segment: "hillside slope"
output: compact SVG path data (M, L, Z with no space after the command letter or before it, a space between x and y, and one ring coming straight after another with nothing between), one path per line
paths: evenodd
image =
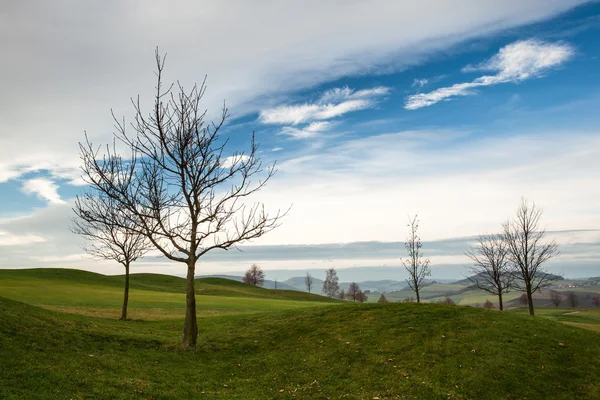
M52 312L0 298L0 360L0 398L103 398L126 399L232 398L251 399L259 398L306 399L316 398L493 399L600 399L600 385L597 378L600 371L600 335L541 319L471 308L421 304L347 305L242 316L209 317L201 320L198 347L192 351L179 348L180 326L172 321L122 322Z

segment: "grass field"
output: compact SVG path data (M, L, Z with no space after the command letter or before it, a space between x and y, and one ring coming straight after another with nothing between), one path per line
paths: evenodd
M362 304L316 301L323 298L304 294L283 294L216 280L199 282L198 304L207 304L200 312L198 347L186 350L179 345L183 316L174 311L184 296L174 291L179 281L153 276L138 279L137 285L155 285L157 290L133 289L131 297L146 314L134 314L131 321L121 321L88 311L97 308L118 309L121 293L118 278L100 276L97 283L93 275L62 272L53 277L3 271L0 275L0 399L84 399L178 399L185 398L260 399L449 399L600 399L600 333L556 322L582 323L571 310L555 310L540 317L520 315L520 310L507 313L472 308L431 304ZM159 306L167 310L166 315L154 315ZM586 323L600 316L591 311ZM72 313L58 312L63 307Z

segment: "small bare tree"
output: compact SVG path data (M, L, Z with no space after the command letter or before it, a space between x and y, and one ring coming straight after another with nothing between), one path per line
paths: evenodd
M515 275L511 268L509 256L509 249L502 235L495 234L493 235L482 235L477 238L477 244L469 249L465 254L472 260L473 264L470 269L470 275L468 278L474 288L487 292L498 297L499 310L503 310L503 294L508 292L513 288Z
M76 216L72 221L71 231L80 235L88 241L89 245L84 246L84 250L95 258L115 261L123 265L125 269L125 276L124 295L120 320L127 320L130 276L130 265L148 251L149 243L146 237L136 232L134 225L118 206L112 198L89 191L76 198L73 210ZM99 220L94 217L99 214L104 215L103 219Z
M346 299L346 295L345 291L341 290L340 290L337 295L337 298L341 300L345 300Z
M363 303L367 301L368 300L368 296L364 291L360 290L359 291L356 296L356 300L357 300L361 303Z
M360 291L360 288L358 284L354 282L352 282L349 286L346 295L350 300L351 298L354 302L356 301Z
M378 301L378 303L388 303L388 300L384 293L382 293L379 298Z
M274 164L264 170L258 154L258 147L252 135L248 152L234 152L230 157L224 156L229 141L220 137L220 131L229 115L225 106L217 123L207 124L205 120L206 111L200 106L205 90L205 84L195 85L187 93L180 84L163 88L162 75L165 61L156 51L157 81L153 109L147 114L142 111L139 100L132 100L135 111L134 121L130 126L114 117L117 141L131 152L126 160L119 156L115 146L107 146L105 155L99 154L101 147L93 146L86 134L86 142L79 145L83 164L84 180L99 194L112 198L129 220L132 231L145 236L164 257L185 265L187 270L186 309L182 338L183 346L196 346L198 331L194 282L197 261L208 252L217 249L226 250L248 240L260 237L278 226L284 214L268 215L261 203L250 204L250 197L263 188L275 172ZM89 218L94 221L106 221L105 216L95 213Z
M453 299L449 297L447 297L442 301L440 301L441 304L452 305L456 305Z
M243 278L243 282L255 286L263 286L265 278L264 272L262 270L258 265L253 264L246 272Z
M331 298L336 297L336 296L340 290L339 287L339 279L336 272L333 267L326 271L326 277L323 284L322 293Z
M595 307L600 307L600 295L595 295L591 297L592 303L592 305L593 303Z
M561 294L557 291L553 290L549 292L549 296L551 301L555 306L555 307L559 307L563 300L563 298Z
M567 295L567 300L569 304L572 308L575 308L579 306L579 299L578 295L574 292L569 292Z
M486 309L493 309L495 308L493 303L490 301L486 299L486 300L483 304L483 308Z
M429 259L425 258L421 250L422 246L421 240L418 234L419 222L417 213L411 220L409 217L409 222L407 225L409 228L409 234L405 243L405 247L409 257L401 259L402 264L409 274L409 278L407 282L410 288L415 291L417 302L420 303L420 291L426 277L431 275Z
M546 262L559 254L557 245L553 240L545 243L543 240L546 234L545 230L540 228L539 223L542 214L542 210L536 207L534 203L530 204L523 198L517 212L516 219L503 224L504 236L508 246L510 259L519 274L519 279L515 281L515 286L527 293L529 310L530 315L534 315L533 293L543 289L552 284L558 277L549 273L543 267Z
M311 290L313 286L313 279L310 273L307 272L304 282L306 286L308 292L311 293Z

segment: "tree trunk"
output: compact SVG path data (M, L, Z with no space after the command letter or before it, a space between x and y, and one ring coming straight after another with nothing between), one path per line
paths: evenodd
M197 340L198 329L197 325L196 304L194 283L195 271L195 258L191 255L188 264L186 295L186 313L183 330L182 339L182 344L187 347L195 347Z
M527 286L526 291L527 289L528 305L529 309L529 313L532 317L534 314L534 308L532 295L531 288L530 286Z
M420 303L420 297L419 290L418 286L415 285L415 289L417 301L417 303Z
M128 297L129 293L129 262L128 262L124 264L125 268L125 279L124 298L122 308L122 313L120 319L121 320L126 320L127 318Z
M503 311L503 301L501 292L498 296L499 304L499 310L502 311Z

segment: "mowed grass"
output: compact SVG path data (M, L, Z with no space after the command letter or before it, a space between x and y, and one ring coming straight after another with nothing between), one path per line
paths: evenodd
M425 304L349 304L242 315L224 315L200 319L199 344L194 350L179 347L181 320L124 321L55 312L0 298L0 398L13 399L93 398L104 399L183 399L187 398L258 399L372 399L376 397L383 399L600 399L600 358L600 334L540 318L465 307Z
M0 270L0 294L4 297L53 310L85 315L118 318L122 303L124 276L106 276L83 271L59 269L38 269L34 270ZM268 290L225 279L213 278L196 279L197 309L199 317L221 314L236 314L293 309L326 305L335 301L324 297L301 292ZM185 311L185 279L171 276L154 274L132 274L131 278L128 314L130 318L148 320L182 317Z
M544 318L582 328L600 332L600 309L583 309L585 310L569 308L541 308L539 307L535 309L536 316L537 315ZM523 307L518 309L511 310L510 312L524 315L529 313L527 308Z

